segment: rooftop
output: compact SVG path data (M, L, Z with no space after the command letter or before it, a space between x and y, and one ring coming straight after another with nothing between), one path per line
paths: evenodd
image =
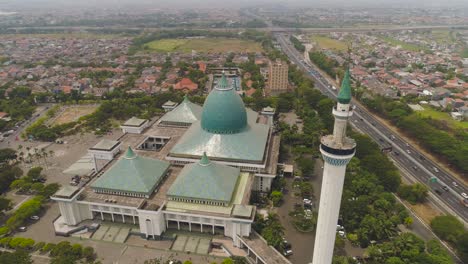
M102 150L109 151L113 149L119 145L120 143L119 141L109 140L107 139L103 139L91 148L89 149L94 150Z
M142 126L144 122L148 121L144 119L140 119L136 117L133 117L131 118L124 123L123 126L127 126L138 127Z
M204 152L202 158L198 163L189 164L184 167L167 194L169 196L198 199L203 200L220 201L230 203L233 195L240 172L240 169L210 161Z
M161 116L160 122L181 123L186 123L190 124L196 121L201 119L202 111L203 111L202 107L192 102L185 96L183 102L171 111L167 112L162 118Z
M150 195L163 176L164 176L168 169L170 164L167 162L139 156L129 147L124 156L119 160L108 170L93 183L90 185L94 189L102 189L116 191L138 193Z

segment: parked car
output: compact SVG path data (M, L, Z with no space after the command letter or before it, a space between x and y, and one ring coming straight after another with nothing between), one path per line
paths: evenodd
M338 231L338 235L343 238L345 238L346 234L345 235L345 231Z
M283 253L283 255L287 257L287 256L291 256L293 253L294 252L290 249L286 250L284 250Z
M22 226L18 228L18 231L21 232L26 232L27 231L27 227L26 226Z
M465 193L461 193L461 196L466 199L467 197L468 199L468 195Z
M34 215L30 217L30 220L36 221L40 219L40 217L36 215Z

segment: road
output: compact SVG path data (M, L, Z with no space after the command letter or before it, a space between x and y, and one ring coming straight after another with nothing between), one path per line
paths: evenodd
M46 112L50 108L52 104L41 104L41 105L37 107L41 109L38 109L34 112L32 117L30 119L26 120L19 125L12 134L8 136L3 138L3 139L0 143L0 148L5 148L12 147L12 143L17 140L20 140L20 136L23 131L29 126L32 124ZM15 150L16 148L13 147Z
M461 193L468 193L467 187L461 182L412 146L401 137L376 118L353 99L355 107L354 115L350 117L350 121L357 129L370 136L380 147L385 148L391 146L392 150L389 154L399 167L402 167L411 177L428 186L433 195L431 199L440 200L446 212L457 215L467 226L468 218L468 210L461 202L462 198ZM307 65L303 60L303 55L296 50L289 41L289 38L282 34L275 34L276 37L285 53L293 63L306 72L315 80L315 87L328 97L335 99L337 95L337 90L333 90L327 80L315 69L313 65ZM429 183L431 178L437 179L437 183ZM446 190L442 189L443 185Z

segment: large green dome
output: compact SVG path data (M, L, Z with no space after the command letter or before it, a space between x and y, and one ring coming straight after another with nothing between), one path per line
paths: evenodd
M244 129L247 125L247 116L244 104L241 98L229 84L224 74L223 74L222 78L208 96L204 104L201 121L201 125L203 129L209 132L219 134L230 134L237 133Z

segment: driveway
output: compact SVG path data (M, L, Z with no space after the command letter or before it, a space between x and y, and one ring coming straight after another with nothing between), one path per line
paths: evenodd
M292 186L293 178L286 178L286 188L287 192L284 196L284 202L277 210L280 220L285 229L285 237L292 245L293 255L289 257L291 262L297 264L306 264L310 263L312 259L315 237L314 232L304 233L297 231L290 221L289 212L294 210L294 204L297 202L302 203L301 199L294 196L294 190ZM313 202L318 205L318 198L320 195L320 189L322 174L322 160L316 160L315 163L314 176L310 179L314 187L314 194L316 198Z

